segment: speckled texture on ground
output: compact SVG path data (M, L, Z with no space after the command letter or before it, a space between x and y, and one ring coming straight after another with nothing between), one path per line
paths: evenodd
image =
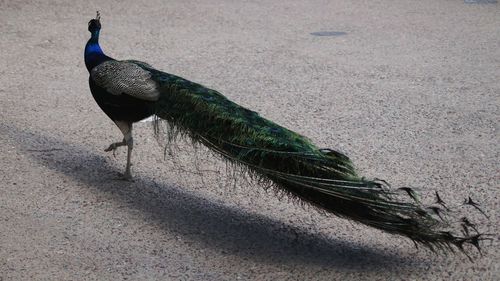
M498 4L467 4L460 0L342 1L186 1L0 1L0 158L0 280L403 280L499 280L499 186L500 10ZM236 102L261 113L265 117L305 135L323 147L331 147L347 153L365 176L384 178L396 186L415 185L431 201L434 188L451 204L460 204L469 194L481 203L490 216L490 221L473 211L469 215L493 236L493 241L485 243L483 256L470 263L464 255L437 256L423 249L415 249L410 241L308 209L242 180L234 183L222 164L182 143L164 155L146 122L135 126L134 183L113 180L125 165L125 148L114 157L102 150L121 137L120 132L100 110L89 93L82 49L89 35L86 22L100 9L103 26L101 44L107 54L120 59L137 59L220 91ZM313 32L337 32L335 36L314 36Z

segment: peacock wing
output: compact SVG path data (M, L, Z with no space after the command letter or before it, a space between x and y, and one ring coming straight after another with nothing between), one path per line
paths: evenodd
M102 63L92 69L90 75L97 85L105 89L112 95L119 95L126 94L142 100L153 101L157 101L159 97L160 93L158 89L158 83L152 79L152 76L150 72L137 64L137 62L131 61L121 61L111 60Z

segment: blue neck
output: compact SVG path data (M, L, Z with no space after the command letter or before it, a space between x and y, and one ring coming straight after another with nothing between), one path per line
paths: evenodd
M103 62L111 59L111 58L105 55L99 45L98 38L99 40L99 31L93 31L92 34L85 47L85 54L84 52L85 62L86 66L89 72L96 66Z

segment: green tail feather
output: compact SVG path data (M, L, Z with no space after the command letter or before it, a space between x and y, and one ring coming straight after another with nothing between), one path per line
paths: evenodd
M243 166L258 179L266 181L282 190L311 204L339 216L360 222L387 232L405 236L432 249L452 249L452 244L462 251L465 243L476 245L482 238L481 234L463 236L455 234L448 230L451 226L437 217L435 208L429 209L417 202L403 199L383 181L366 180L358 176L349 158L342 154L329 149L319 149L306 138L259 116L257 113L242 107L230 101L218 92L176 76L155 70L144 64L139 65L150 71L160 86L161 95L156 107L156 113L158 117L167 121L171 127L175 128L195 141L203 144L235 164Z

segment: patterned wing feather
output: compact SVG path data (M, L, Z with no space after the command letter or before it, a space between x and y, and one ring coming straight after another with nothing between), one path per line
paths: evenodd
M155 80L151 79L151 73L138 65L135 61L114 61L107 61L92 69L91 76L95 83L101 87L106 89L110 94L117 95L126 94L142 100L155 101L159 98L158 84Z

